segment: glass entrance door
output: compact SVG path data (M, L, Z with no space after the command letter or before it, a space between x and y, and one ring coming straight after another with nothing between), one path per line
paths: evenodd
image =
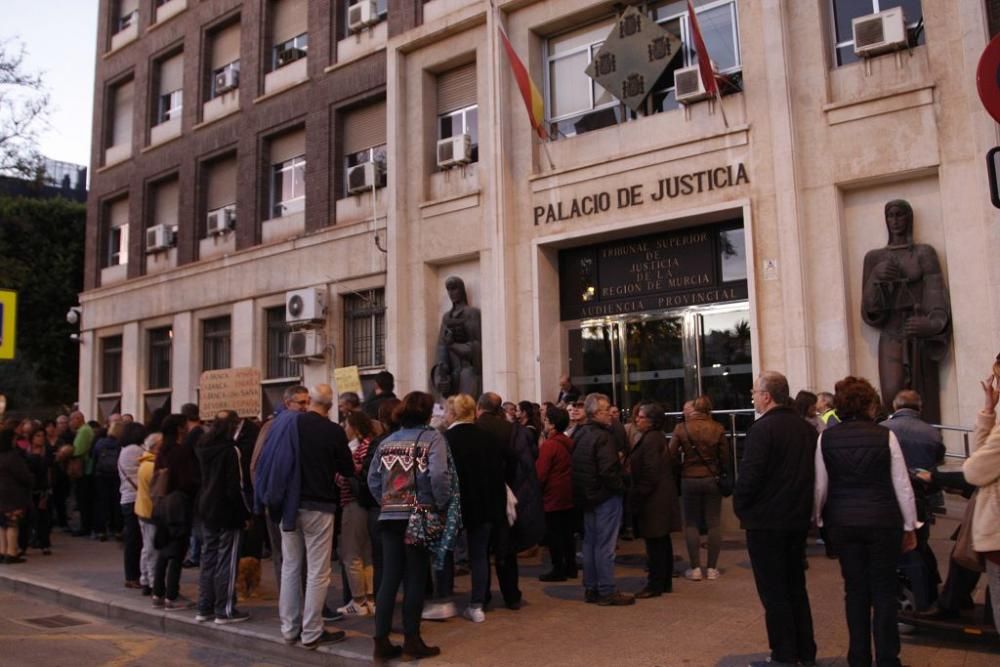
M752 362L748 303L738 303L621 318L585 321L570 325L567 331L571 381L584 393L597 392L606 393L624 412L644 401L656 400L668 411L681 411L684 401L704 393L710 396L716 409L751 408Z

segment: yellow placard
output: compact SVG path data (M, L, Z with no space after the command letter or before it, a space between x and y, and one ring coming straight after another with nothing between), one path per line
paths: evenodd
M260 369L247 367L207 371L203 372L200 378L199 393L199 412L203 420L213 419L218 412L224 410L234 410L241 417L259 416L261 409Z
M353 366L334 368L334 381L337 393L341 395L347 392L353 392L362 398L362 387L358 367L359 366Z
M0 290L0 360L13 360L15 356L16 330L17 300L17 292L9 290Z

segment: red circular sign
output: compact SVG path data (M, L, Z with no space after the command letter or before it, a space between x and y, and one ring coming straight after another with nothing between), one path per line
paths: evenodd
M990 42L982 53L977 70L977 89L981 100L988 113L1000 124L1000 35L996 35Z

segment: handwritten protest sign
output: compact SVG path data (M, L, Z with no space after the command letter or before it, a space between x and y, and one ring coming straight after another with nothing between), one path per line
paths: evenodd
M216 413L222 410L234 410L241 417L249 417L258 416L261 411L261 378L260 369L247 367L207 371L203 372L200 378L199 408L201 419L213 419Z

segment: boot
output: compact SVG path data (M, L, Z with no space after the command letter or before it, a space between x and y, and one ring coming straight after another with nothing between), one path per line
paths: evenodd
M406 635L402 651L405 654L415 658L425 658L437 656L441 652L439 647L434 647L426 645L418 633L413 635Z
M387 660L398 658L402 653L402 647L392 644L388 637L374 637L374 646L373 657L374 661Z

